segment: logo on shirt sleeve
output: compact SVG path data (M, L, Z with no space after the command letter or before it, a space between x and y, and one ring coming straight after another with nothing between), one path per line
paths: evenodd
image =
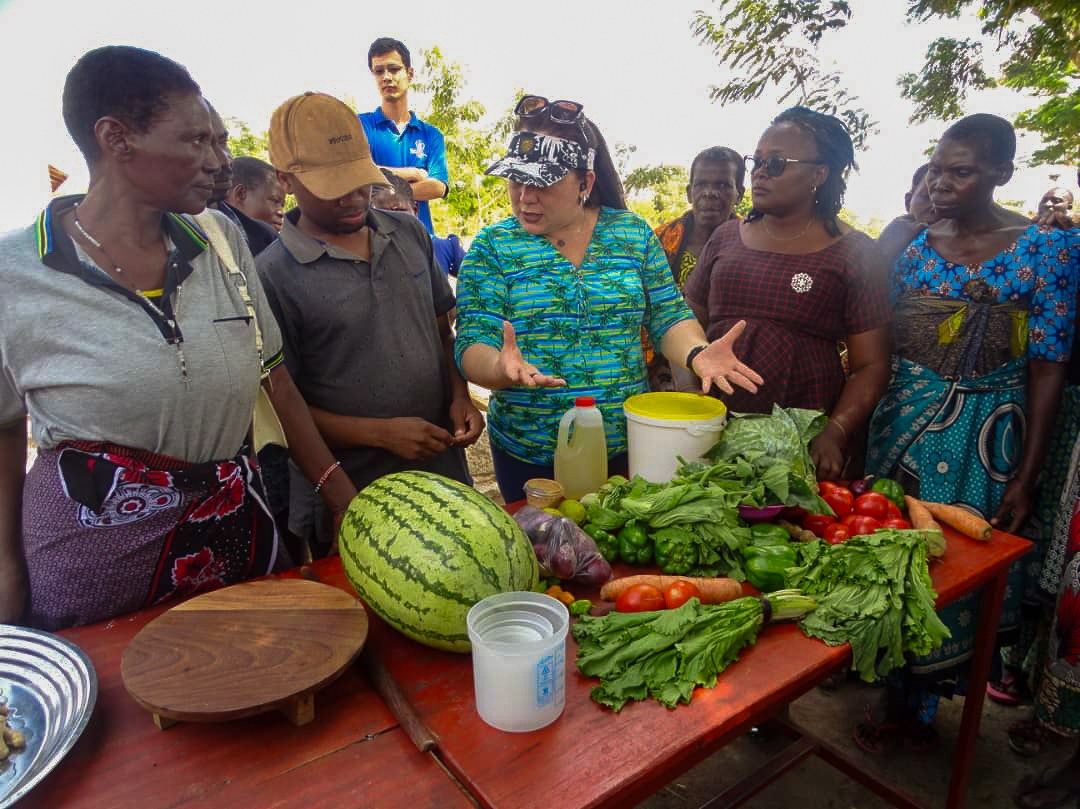
M419 139L415 141L414 147L409 151L418 159L424 159L426 156L425 152L426 148L426 143L422 140Z

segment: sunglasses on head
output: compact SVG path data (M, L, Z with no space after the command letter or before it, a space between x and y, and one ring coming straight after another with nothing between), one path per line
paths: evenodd
M761 158L748 154L744 158L751 175L763 166L768 177L780 177L784 172L788 164L825 165L821 160L803 160L776 156L765 158Z
M515 115L524 119L532 118L544 114L552 121L557 123L583 126L583 105L577 102L565 100L549 101L547 98L535 95L526 95L520 99L515 109Z

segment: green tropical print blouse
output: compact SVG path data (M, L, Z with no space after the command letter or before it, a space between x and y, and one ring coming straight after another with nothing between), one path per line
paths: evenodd
M694 317L674 283L663 248L645 221L630 211L602 208L581 268L576 268L544 238L527 233L513 216L488 227L475 238L460 270L457 291L457 335L454 354L460 367L462 353L478 342L501 349L503 320L511 321L524 357L545 373L566 379L567 388L511 388L493 392L488 415L490 439L500 449L524 462L552 464L559 420L579 396L593 396L604 415L608 451L611 456L627 451L623 401L648 389L641 337L643 326L655 347L672 325Z

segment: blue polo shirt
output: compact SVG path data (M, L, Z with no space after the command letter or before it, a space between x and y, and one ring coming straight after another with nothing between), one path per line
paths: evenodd
M378 165L393 168L414 167L424 169L430 177L440 180L448 186L449 181L444 139L439 129L418 118L410 111L410 121L400 135L393 120L386 117L379 107L372 112L358 114L370 146L373 158ZM428 201L419 201L417 215L429 233L434 233Z

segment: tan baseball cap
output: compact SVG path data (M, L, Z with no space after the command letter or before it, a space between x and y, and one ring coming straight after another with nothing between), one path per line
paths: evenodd
M288 99L273 112L269 133L269 158L275 169L293 174L317 197L327 200L337 199L360 187L374 185L387 185L387 180L373 160L364 130L355 113L343 102L327 94L308 92Z

